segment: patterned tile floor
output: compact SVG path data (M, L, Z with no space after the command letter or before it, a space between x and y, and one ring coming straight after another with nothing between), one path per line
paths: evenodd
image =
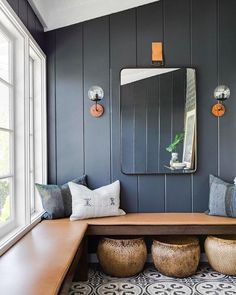
M156 294L161 295L198 295L202 294L211 295L232 295L236 294L236 276L227 276L214 271L206 264L201 264L196 275L188 278L178 279L170 278L162 275L156 271L152 264L147 264L143 272L137 276L121 279L108 276L102 272L98 264L91 264L89 272L89 278L87 282L74 282L70 290L69 295L139 295L143 294L148 295Z

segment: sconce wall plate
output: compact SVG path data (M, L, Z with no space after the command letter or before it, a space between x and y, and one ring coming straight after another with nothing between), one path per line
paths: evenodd
M214 98L218 101L212 108L212 114L217 117L222 117L225 113L225 108L222 102L223 101L227 100L230 96L230 88L225 85L220 85L216 87L214 91Z
M90 109L90 113L92 116L97 118L103 115L104 111L104 110L103 106L97 103L97 104L92 105Z
M225 108L223 104L222 103L219 103L215 104L212 108L212 114L217 117L222 117L225 113Z

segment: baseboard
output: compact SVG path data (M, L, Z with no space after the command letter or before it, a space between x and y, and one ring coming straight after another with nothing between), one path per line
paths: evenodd
M88 255L88 259L89 263L98 263L98 261L96 253L92 253ZM200 262L208 262L207 258L205 253L201 253ZM147 258L147 262L150 263L154 262L152 261L152 257L151 254L148 254Z

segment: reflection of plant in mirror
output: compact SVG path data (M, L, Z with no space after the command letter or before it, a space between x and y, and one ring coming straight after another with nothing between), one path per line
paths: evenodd
M176 151L177 146L181 143L183 142L184 137L184 133L178 133L180 134L176 134L176 135L173 142L167 147L166 148L167 151L171 153Z

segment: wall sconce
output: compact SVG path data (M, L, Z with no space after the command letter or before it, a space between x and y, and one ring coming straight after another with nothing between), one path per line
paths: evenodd
M230 88L225 85L219 85L219 86L215 88L214 93L214 98L218 101L212 108L212 114L217 117L220 117L224 115L225 113L225 108L221 101L223 101L227 100L230 96Z
M99 86L93 86L89 89L88 94L88 96L91 101L95 102L96 103L92 105L90 109L90 114L94 117L100 117L104 113L104 109L102 105L98 104L98 101L102 100L104 96L104 92L102 88Z

